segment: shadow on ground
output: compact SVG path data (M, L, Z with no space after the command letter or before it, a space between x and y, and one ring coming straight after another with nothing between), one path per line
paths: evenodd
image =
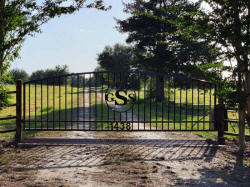
M185 140L147 139L77 139L45 138L39 139L32 139L24 140L20 147L22 149L28 149L33 150L26 159L30 160L28 165L23 166L23 168L32 169L42 169L72 167L90 167L101 166L105 162L106 154L122 149L126 149L127 152L131 152L137 155L144 161L167 161L202 160L206 162L210 162L216 153L218 146L209 141L203 140Z
M211 141L190 139L186 140L182 139L145 139L123 138L76 138L72 139L68 138L36 138L24 140L19 146L20 156L10 163L14 170L19 171L41 171L51 174L58 170L62 170L66 172L65 177L68 171L75 173L80 172L85 173L87 168L95 169L102 168L114 169L111 164L116 165L114 171L119 171L122 176L123 167L121 161L125 162L131 158L126 158L132 156L133 160L128 161L131 163L150 163L160 168L157 175L149 173L151 177L159 177L168 179L173 186L249 186L250 182L250 170L249 166L244 166L243 161L243 157L240 157L237 153L231 154L231 158L225 155L229 153L226 147L220 147ZM111 170L108 175L103 177L114 177ZM99 177L105 174L101 173ZM71 171L70 169L77 169Z

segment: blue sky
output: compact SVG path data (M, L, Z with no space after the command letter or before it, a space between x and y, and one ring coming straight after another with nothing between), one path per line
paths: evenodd
M129 16L122 12L123 6L121 0L105 0L105 4L112 4L112 9L106 12L93 9L82 9L78 12L72 15L68 15L53 19L41 27L42 33L35 36L27 38L20 53L21 58L16 60L12 65L12 68L17 68L26 70L29 74L36 70L50 68L52 68L56 65L62 65L67 64L71 72L80 72L93 71L97 64L96 60L97 54L101 52L106 45L113 45L116 43L121 43L125 44L126 34L121 34L115 29L116 23L113 18L123 19ZM127 3L129 0L125 0Z

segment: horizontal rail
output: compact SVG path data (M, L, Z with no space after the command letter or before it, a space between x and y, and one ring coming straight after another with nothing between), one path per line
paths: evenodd
M64 123L66 122L71 123L69 122L75 123L79 122L80 123L86 123L90 122L95 123L102 123L100 122L109 123L115 123L117 122L126 123L128 122L132 124L141 123L157 123L158 125L162 124L162 121L138 121L136 120L132 121L127 120L129 121L111 121L103 120L105 121L92 120L94 121L88 120L83 121L81 120L76 120L68 121L62 120L60 121L56 120L52 121L30 120L31 121L26 120L22 120L22 122L27 123L36 123L34 122L41 123L61 123L59 122ZM187 123L192 123L190 122L197 123L214 123L214 121L202 121L204 120L196 121L176 121L173 120L169 121L163 121L164 125L166 123ZM196 123L195 125L197 125Z
M206 83L212 85L217 85L208 81L194 78L187 77L183 75L168 73L153 72L149 71L145 72L137 71L100 71L98 72L92 72L76 73L68 74L57 76L53 76L40 79L32 80L23 83L25 84L29 84L33 82L45 81L51 79L63 78L64 77L75 76L91 74L111 74L115 73L120 74L118 73L127 74L131 74L144 75L157 76L161 76L171 78L171 77L174 78L186 80L191 80Z
M4 133L15 132L16 130L17 129L14 129L10 130L0 131L0 133Z
M8 117L0 118L0 121L8 120L12 119L16 119L16 116L10 116Z
M238 134L225 132L224 134L226 135L237 136L238 136Z
M15 104L12 104L8 105L8 107L13 107L17 105Z
M16 91L8 91L7 94L16 94Z
M239 123L239 120L237 119L225 119L224 121L236 123ZM245 125L246 124L249 122L245 121Z
M224 134L226 135L237 136L240 134L232 133L225 132ZM248 140L250 140L250 135L245 135L245 138Z
M197 129L193 130L181 130L183 129L178 130L174 129L176 130L166 130L168 129L164 130L148 129L143 130L145 129L137 130L139 129L127 130L122 130L118 129L118 130L113 129L112 131L112 129L108 130L96 129L55 129L47 128L49 129L45 128L26 128L23 130L30 131L100 131L104 132L113 131L113 132L117 131L122 132L120 131L135 132L139 132L137 131L144 132L166 132L170 131L175 132L179 131L188 132L195 132L195 131L199 132L201 131L212 132L217 130L195 130Z

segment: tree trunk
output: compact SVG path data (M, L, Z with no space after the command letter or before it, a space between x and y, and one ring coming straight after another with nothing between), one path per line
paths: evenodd
M164 77L162 76L157 76L156 89L156 96L157 102L160 102L164 100Z
M4 22L5 22L4 20L3 13L5 6L5 0L0 0L0 80L1 82L3 71L3 65L4 51L3 51L4 49L2 48L4 39Z
M250 129L250 73L247 73L246 78L246 86L247 100L247 122Z

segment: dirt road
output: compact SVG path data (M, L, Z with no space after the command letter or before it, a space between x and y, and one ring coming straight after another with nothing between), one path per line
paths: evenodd
M110 137L106 135L87 132L69 132L66 137L31 139L24 141L16 151L17 156L6 165L1 167L0 186L107 186L171 186L169 185L181 186L249 186L250 182L250 173L249 160L244 162L245 166L241 166L241 161L226 147L219 147L207 141L192 134L178 133L128 133L116 134L117 137Z
M211 142L190 133L138 132L105 133L85 132L68 132L63 134L55 134L55 137L44 137L24 140L17 149L11 148L4 149L0 154L0 186L47 186L51 187L60 186L71 186L75 187L86 186L158 186L250 186L250 149L248 144L248 150L244 159L237 156L236 151L237 147L231 144L224 146L218 146Z

